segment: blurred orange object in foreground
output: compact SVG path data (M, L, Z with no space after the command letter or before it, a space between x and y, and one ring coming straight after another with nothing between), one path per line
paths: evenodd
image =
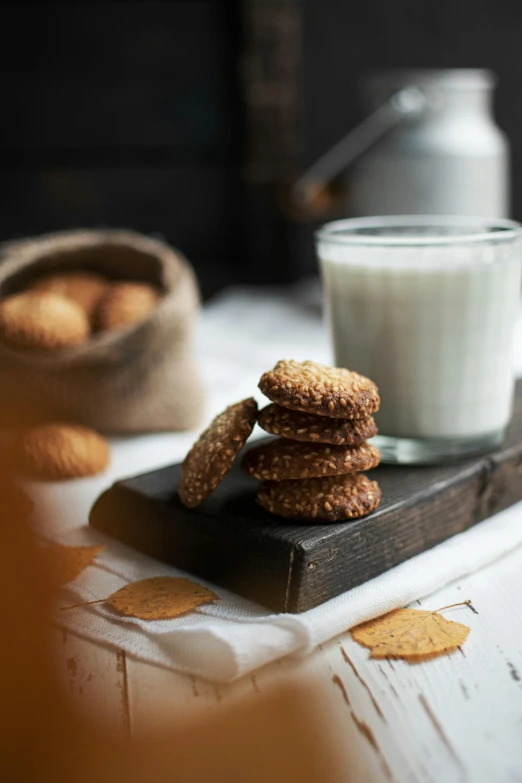
M0 720L0 780L9 782L74 783L155 783L159 781L219 781L254 783L298 780L302 783L327 783L331 762L328 738L317 736L317 726L306 718L314 713L315 696L309 689L293 688L227 709L205 722L189 722L181 729L167 726L151 738L136 739L113 736L104 732L74 709L56 677L48 641L51 628L51 589L45 580L37 548L27 524L31 503L5 474L0 480L1 525L0 610L4 631L0 654L0 670L3 674Z

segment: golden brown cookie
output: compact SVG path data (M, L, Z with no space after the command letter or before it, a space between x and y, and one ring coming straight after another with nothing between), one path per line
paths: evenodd
M60 295L46 292L30 291L8 297L0 303L0 339L7 344L14 347L36 350L51 350L79 344L89 337L90 328L86 314L75 302Z
M109 284L107 280L100 275L89 271L67 270L62 272L47 274L38 278L30 284L30 290L44 291L59 294L75 301L85 312L90 320L95 310L108 288Z
M341 521L361 517L378 508L382 494L377 482L369 480L364 474L349 474L344 476L336 476L279 482L269 481L261 483L256 499L259 505L269 512L286 518L313 523Z
M160 295L156 289L146 283L136 282L122 282L111 285L99 303L95 315L95 327L100 330L110 330L129 326L144 321L157 305Z
M257 404L253 398L248 398L229 407L215 418L191 449L184 460L179 487L179 495L183 504L192 508L198 506L207 496L211 494L231 468L237 454L243 446L253 430L257 417Z
M94 475L105 470L110 460L110 452L108 444L104 438L89 428L65 422L43 424L30 428L21 435L15 447L15 461L22 472L35 478L53 480L66 479Z
M376 435L378 431L374 419L370 416L360 419L337 419L295 411L272 403L260 411L258 423L266 432L293 440L306 442L327 443L333 445L359 445Z
M249 475L262 481L267 480L281 481L291 479L300 479L359 472L371 469L377 466L380 460L379 451L369 443L358 446L332 446L325 444L317 444L305 443L278 438L250 449L243 458L241 466L243 471Z
M265 373L261 378L259 388L273 402L290 409L334 418L353 419L365 418L378 410L380 401L377 387L371 380L347 369L330 367L310 361L300 362L292 360L282 360L277 363L274 369Z

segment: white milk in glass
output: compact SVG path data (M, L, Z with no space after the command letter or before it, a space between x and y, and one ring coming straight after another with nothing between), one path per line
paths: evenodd
M522 258L521 241L515 224L506 221L514 234L504 241L501 233L491 241L472 235L468 243L458 236L430 237L411 228L403 240L390 229L392 244L384 244L386 237L383 228L375 245L371 236L355 236L353 242L329 241L324 231L318 234L318 250L337 366L347 367L369 377L378 384L382 407L375 417L381 434L398 438L433 439L476 439L503 431L510 420L514 385L512 362L512 345L514 326L519 306ZM363 224L365 220L342 223Z

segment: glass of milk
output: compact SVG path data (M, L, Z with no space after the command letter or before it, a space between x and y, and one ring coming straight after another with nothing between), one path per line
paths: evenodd
M315 234L337 366L346 367L371 378L379 387L382 407L375 417L380 431L374 442L381 450L383 461L415 464L440 463L486 452L501 444L511 417L514 387L513 354L514 327L519 308L522 271L522 226L515 222L501 219L421 216L387 216L336 221L323 227Z

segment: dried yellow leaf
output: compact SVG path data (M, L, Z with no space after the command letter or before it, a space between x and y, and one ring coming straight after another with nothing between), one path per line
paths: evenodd
M371 658L403 658L412 664L456 650L466 639L470 630L468 626L446 619L436 611L430 611L414 609L397 609L353 628L351 632L355 641L371 649Z
M216 594L204 587L186 578L168 577L153 577L129 584L114 593L105 600L108 605L124 615L146 620L171 619L186 613L204 604L211 603L219 598Z
M44 567L54 585L62 586L75 580L84 569L92 563L97 554L105 548L104 545L79 547L60 545L57 544L40 549Z

